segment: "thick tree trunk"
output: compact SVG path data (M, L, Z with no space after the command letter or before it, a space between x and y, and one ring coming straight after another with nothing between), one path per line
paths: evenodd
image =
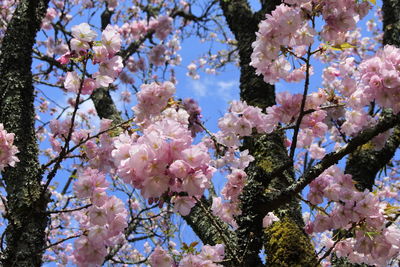
M2 175L5 182L7 196L6 217L8 224L5 231L6 249L2 256L2 266L40 266L42 262L42 255L45 244L45 231L48 221L48 217L45 212L49 199L42 191L40 166L38 160L38 151L34 126L34 92L31 69L32 59L31 55L36 35L40 27L41 21L47 9L48 0L20 0L8 27L2 43L0 59L0 122L4 124L7 131L15 133L15 144L21 152L17 155L20 161L14 168L6 168Z
M258 255L264 244L266 250L268 266L295 266L299 264L303 266L315 266L317 262L315 252L310 240L303 230L304 223L302 219L300 206L297 200L293 199L287 204L283 205L275 212L282 220L278 227L269 228L265 234L261 224L264 216L262 205L268 205L264 194L266 190L281 190L287 188L294 180L293 168L289 167L279 177L271 177L267 174L290 162L286 149L283 144L283 136L276 134L266 135L248 138L244 142L243 149L248 149L255 158L247 170L248 176L248 183L245 187L241 199L242 214L238 218L238 255L242 255L241 266L264 266ZM262 77L255 74L255 69L249 65L251 58L252 49L251 44L257 39L255 34L258 30L258 24L264 17L266 13L270 13L282 1L263 1L262 10L257 13L251 11L247 1L225 1L221 0L220 3L229 26L237 39L240 59L240 93L241 99L250 104L264 109L275 104L275 87L264 82ZM288 249L293 252L284 253Z

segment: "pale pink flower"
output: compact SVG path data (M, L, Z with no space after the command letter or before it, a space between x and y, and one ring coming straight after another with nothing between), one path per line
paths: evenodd
M75 71L71 72L67 72L67 74L64 83L64 87L67 91L71 92L78 93L79 90L81 85L81 80L78 75Z
M274 212L269 212L263 219L263 227L266 228L270 226L273 222L278 221L279 221L279 218L272 213Z
M104 31L102 33L102 43L107 49L109 54L112 55L113 55L119 51L121 47L121 39L120 35L116 29L110 25L108 25Z
M86 23L81 23L81 24L73 26L71 30L74 37L82 41L89 42L93 41L96 37L97 35L95 31L91 30L90 25Z
M4 131L4 126L1 122L0 125L0 171L3 171L6 166L9 166L14 167L16 162L19 162L19 160L15 155L19 152L18 148L14 145L13 146L14 140L14 133L8 133L5 129Z
M171 267L173 266L173 262L172 257L168 255L166 251L162 248L158 246L157 246L149 258L151 266L154 267Z

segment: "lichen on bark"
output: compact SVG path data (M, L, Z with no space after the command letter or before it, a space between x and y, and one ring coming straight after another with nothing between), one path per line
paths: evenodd
M48 0L20 0L9 24L2 42L0 57L0 122L4 124L6 131L15 133L15 144L20 151L17 155L20 161L14 168L6 168L2 174L7 194L7 212L5 216L8 222L5 233L6 248L1 258L2 266L40 266L42 262L42 255L45 242L45 231L48 221L48 216L45 211L50 197L44 192L41 183L42 176L40 169L34 124L35 115L33 103L34 99L34 92L31 69L32 59L32 50L35 40L36 34L40 27L41 21L47 9Z

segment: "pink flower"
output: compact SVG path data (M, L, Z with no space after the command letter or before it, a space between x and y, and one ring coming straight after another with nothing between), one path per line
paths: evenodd
M93 62L94 64L106 61L109 57L109 53L107 49L104 45L99 45L101 46L94 46L93 49L94 54L93 55Z
M181 160L175 160L169 167L169 171L175 176L179 178L183 178L186 177L190 169L190 167L185 161Z
M161 45L157 45L152 48L148 54L149 61L156 66L162 66L165 62L165 53L166 49L165 46Z
M224 250L224 245L222 244L217 244L214 246L204 245L201 250L201 254L200 252L199 256L200 257L204 260L215 262L219 262L223 260L224 258L225 251Z
M272 212L269 212L263 219L263 227L266 228L270 226L273 222L278 221L279 221L279 218L275 216Z
M81 81L78 75L75 71L71 72L67 72L67 74L64 83L64 87L67 91L71 92L78 93L79 90L81 85Z
M141 194L146 198L156 197L160 197L163 193L167 191L169 184L170 177L169 179L169 177L162 174L158 174L148 177L146 177L143 182L143 187L141 191Z
M173 204L174 202L174 211L176 212L178 212L183 216L189 215L191 208L195 206L196 202L193 198L189 197L181 197L177 196L179 197L173 197L171 201Z
M107 222L107 216L106 211L104 208L100 208L96 206L92 206L89 208L89 212L90 222L95 225L99 225L102 226L106 224Z
M94 79L95 77L96 86L97 88L102 87L108 87L110 83L111 83L115 80L112 77L102 74L98 72L97 72L93 74Z
M97 88L95 80L91 79L92 78L88 78L84 80L81 92L82 95L91 95L94 90L95 89Z
M110 59L102 62L101 61L99 70L100 74L109 76L110 77L114 78L114 79L118 77L119 73L121 72L123 68L123 64L122 59L120 56L115 56Z
M158 246L157 246L149 258L151 266L154 267L172 267L173 265L173 261L171 257L167 253L164 249Z
M196 173L188 175L188 176L183 179L182 187L184 191L188 193L191 196L197 196L202 194L206 187L208 187L208 180L205 175L202 172L198 171Z
M16 162L19 162L19 160L15 155L19 152L18 148L14 145L13 146L14 138L14 133L8 133L5 129L4 131L4 126L1 122L0 125L0 171L3 171L6 166L9 166L14 167Z
M119 51L121 47L121 39L120 34L116 31L118 30L114 29L111 25L108 25L104 31L102 33L102 44L106 47L109 54L112 55L113 55Z
M313 145L312 143L309 149L310 154L313 159L321 159L325 156L326 152L324 148L319 147L318 145L314 143Z
M85 23L82 23L78 25L73 26L71 30L74 37L82 41L89 42L93 41L96 37L97 36L96 32L92 31L89 24Z
M79 52L85 54L86 54L87 50L90 49L90 45L87 42L74 38L70 40L71 49L72 51Z
M167 16L160 16L158 19L158 20L155 27L155 34L158 39L163 40L170 34L172 30L172 23L173 19L171 17Z
M71 53L69 52L66 53L56 60L59 62L64 65L68 63L71 57Z

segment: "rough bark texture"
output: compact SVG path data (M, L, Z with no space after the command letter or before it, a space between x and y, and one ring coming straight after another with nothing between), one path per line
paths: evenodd
M236 236L233 232L229 230L227 224L221 221L221 220L210 213L205 211L205 209L210 210L211 206L209 201L203 197L200 201L202 203L197 203L191 210L190 214L183 217L187 223L204 244L212 245L219 244L225 244L226 259L229 261L224 264L227 266L235 266L235 260L234 249L237 245L237 240Z
M15 133L15 144L21 152L17 155L20 161L15 168L7 168L3 173L7 195L7 212L5 216L8 221L5 237L7 247L1 258L2 266L40 266L42 262L42 251L45 244L45 229L49 218L45 212L49 199L47 195L42 193L41 177L34 125L34 92L31 69L32 60L31 56L36 34L40 27L41 21L47 9L48 0L21 0L18 5L9 25L2 43L0 61L0 122L4 123L6 131Z
M303 223L299 204L294 198L288 203L279 207L275 212L283 220L295 226L291 230L291 234L296 228L296 234L292 234L292 240L282 239L278 242L270 236L276 236L276 232L290 234L281 229L273 227L269 229L266 236L263 235L262 220L265 215L262 211L264 205L268 205L264 193L269 190L281 190L289 186L294 180L294 175L292 167L277 177L271 177L267 175L289 161L286 149L283 145L283 137L278 134L270 134L245 139L243 149L248 149L255 158L247 170L248 176L248 182L243 191L241 198L241 204L242 214L237 219L239 227L237 231L238 239L238 254L241 258L240 266L264 266L258 255L263 245L272 250L267 250L267 265L271 261L289 264L293 262L307 262L311 265L317 263L314 250L307 235L302 231ZM262 76L256 76L254 68L250 66L252 49L251 44L257 39L255 34L258 30L258 24L265 14L270 12L282 1L262 1L262 10L256 13L251 11L247 1L225 1L221 0L220 4L228 24L238 43L240 62L240 93L241 99L252 105L257 106L263 109L275 103L275 87L264 82ZM308 246L298 246L298 254L291 254L279 253L294 244L304 244ZM292 265L279 265L283 267Z
M93 102L97 113L100 118L110 119L113 120L113 123L116 124L123 122L122 118L109 92L109 88L97 88L93 93L91 97L91 98Z
M388 140L384 148L378 151L375 150L373 144L361 147L358 151L349 156L346 167L345 172L352 175L353 179L357 182L356 186L358 190L363 191L368 188L371 192L374 184L375 178L378 173L384 166L388 164L393 157L397 149L400 144L400 129L396 127L392 136Z
M383 40L383 44L388 44L398 46L400 45L400 4L398 0L383 0L382 10L383 14L383 27L384 33Z

